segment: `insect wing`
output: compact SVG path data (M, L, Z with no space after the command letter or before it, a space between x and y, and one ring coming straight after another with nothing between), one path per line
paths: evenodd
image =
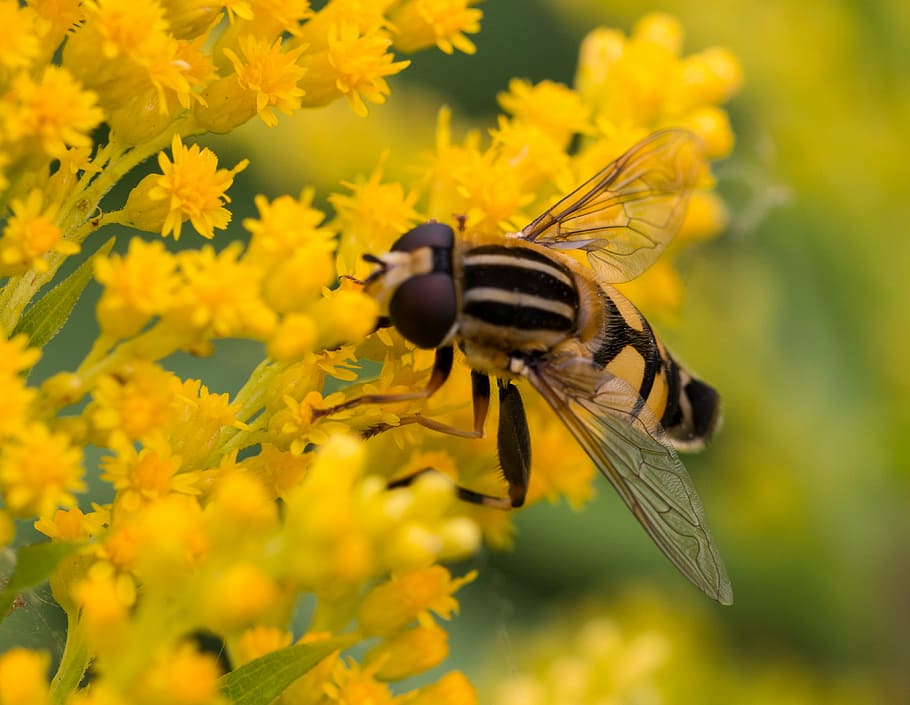
M594 367L583 357L562 356L529 365L524 374L552 407L599 469L608 479L656 544L681 572L710 597L725 605L732 603L732 588L724 566L707 526L702 505L690 478L674 450L660 440L663 431L655 416L643 403L640 396L625 382L603 370Z
M523 239L557 249L579 249L587 251L590 264L604 283L620 283L637 277L655 261L678 231L684 217L689 196L701 172L703 164L697 137L683 129L668 129L654 133L630 149L523 229L520 235Z

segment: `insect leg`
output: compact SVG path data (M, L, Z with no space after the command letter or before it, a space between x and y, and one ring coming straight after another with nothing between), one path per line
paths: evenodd
M464 431L420 416L402 418L402 423L409 422L418 423L432 429L458 436L478 438L482 437L484 425L489 410L490 398L490 385L488 376L472 370L472 393L474 413L474 431ZM512 505L509 499L483 494L453 483L457 495L462 501L500 509L509 509ZM435 472L435 468L427 467L391 482L386 486L390 489L408 486L414 482L417 478L428 472Z
M530 475L531 455L530 435L523 403L518 389L510 381L498 379L500 410L498 430L498 453L504 476L509 485L509 500L512 508L522 507L526 497Z
M409 423L416 423L432 430L464 438L483 438L485 421L488 413L490 401L490 385L488 376L473 370L471 374L472 384L472 396L474 416L472 431L466 431L419 414L401 418L400 426Z
M428 398L444 384L450 375L454 359L454 350L452 345L436 349L433 369L426 387L422 390L398 394L371 394L353 398L335 406L319 409L312 409L314 419L340 412L364 404L383 404Z
M468 489L453 482L453 486L457 496L460 500L471 503L503 510L509 510L512 506L509 499L484 494ZM430 467L426 467L408 475L390 482L386 485L388 489L393 489L410 486L414 482L421 476L430 472L439 472L434 468Z

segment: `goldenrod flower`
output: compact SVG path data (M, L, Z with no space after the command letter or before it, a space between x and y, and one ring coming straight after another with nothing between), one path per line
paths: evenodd
M180 281L176 273L177 259L166 250L160 241L147 242L139 238L133 238L125 255L114 255L96 258L94 262L95 279L105 287L96 309L97 317L103 331L116 338L126 338L136 333L148 323L153 316L160 315L171 306Z
M268 42L249 36L241 38L239 46L240 56L228 47L223 51L233 64L234 73L210 84L202 94L202 102L196 106L194 116L199 125L205 129L217 133L228 132L257 114L266 125L273 127L278 123L273 108L290 115L299 108L304 91L298 85L306 69L297 64L304 47L284 51L281 38Z
M293 637L291 633L276 627L257 626L247 630L238 638L235 654L237 666L239 666L291 644Z
M103 120L103 113L97 105L97 97L94 92L84 90L65 68L47 65L37 81L25 72L16 74L2 99L3 111L2 127L5 141L16 145L14 154L22 154L29 150L28 140L34 140L48 156L56 158L62 157L68 146L82 147L92 144L88 133Z
M376 679L376 667L362 669L353 661L339 661L333 670L331 682L323 687L329 703L336 702L340 705L353 705L357 703L368 703L372 705L393 705L396 699L387 685Z
M134 227L152 232L160 231L163 237L173 233L175 240L180 237L183 222L189 220L198 233L208 239L214 238L214 228L224 229L230 221L230 213L223 205L231 201L225 192L232 185L234 176L248 165L248 160L243 160L230 170L217 168L218 158L211 150L194 145L185 148L179 135L175 135L171 146L173 162L162 152L157 156L162 175L148 175L131 193L122 216L125 221Z
M11 215L0 237L0 275L18 274L32 268L40 272L46 271L48 267L47 257L52 253L67 255L76 253L80 249L78 244L64 239L64 234L58 225L54 222L58 211L57 204L44 205L42 193L37 189L30 191L26 199L13 199L10 205Z
M391 17L397 31L395 38L395 46L398 50L409 53L434 45L447 54L452 54L456 48L466 54L474 54L477 48L465 33L477 33L480 28L481 10L469 6L476 4L480 0L407 0L394 11Z
M46 675L50 664L50 657L49 653L32 651L24 648L13 648L0 655L0 701L6 705L45 705L50 702L49 685Z
M12 0L4 0L0 5L0 45L4 49L0 56L0 76L4 76L10 70L26 68L37 58L40 52L40 39L42 33L39 28L42 20L32 7L24 7Z
M205 587L211 597L206 601L202 619L220 632L234 632L253 624L269 612L273 612L278 591L276 584L266 575L260 567L248 561L239 561L228 566L213 577Z
M227 705L228 700L220 695L218 679L221 674L216 657L211 654L200 653L194 646L188 643L181 643L175 647L156 655L154 664L140 677L133 694L135 702L145 705L157 705L165 702L175 705Z
M148 362L136 362L128 367L99 377L95 384L92 402L86 410L86 415L95 430L102 435L101 443L110 447L121 445L120 438L130 442L151 436L172 424L175 416L172 382L177 378L156 364Z
M324 105L343 95L357 115L364 116L369 112L364 99L377 104L383 103L390 90L384 77L400 73L411 61L396 61L388 51L393 41L384 33L379 31L363 34L356 24L351 22L340 22L329 25L325 49L301 56L301 64L308 70L301 82L306 92L302 102L305 106L314 107Z
M164 314L164 321L176 330L200 337L248 335L255 338L262 338L274 328L276 315L261 299L261 280L263 272L240 261L240 247L229 246L217 253L209 246L197 251L189 250L181 252L178 256L179 269L184 281L177 293L173 307Z
M82 620L90 635L109 648L115 646L117 641L122 635L130 611L136 600L135 584L128 576L116 572L110 563L100 562L92 566L87 576L72 587L72 596L82 615Z
M445 675L437 682L424 687L415 692L409 693L406 701L408 705L477 705L479 701L477 693L474 687L465 675L459 671L453 671Z
M442 566L434 565L425 568L393 574L390 580L372 589L363 600L359 608L358 617L362 630L368 635L390 635L402 629L416 619L428 621L430 610L444 619L449 619L458 608L458 603L451 595L462 586L476 577L476 572L472 572L462 578L452 580L448 570Z
M400 680L423 672L438 665L448 656L448 646L447 633L435 624L420 625L386 638L366 652L363 663L368 667L375 664L377 678L384 680Z
M398 182L383 182L383 169L380 163L367 178L340 184L350 191L350 195L334 193L328 197L336 212L336 218L332 223L346 234L338 249L339 270L343 273L363 273L367 267L358 267L361 254L388 251L395 239L417 222L420 217L415 209L418 193L413 188L408 191Z
M532 85L529 81L522 79L512 79L509 84L509 91L498 94L498 102L505 111L511 114L516 121L537 127L550 137L561 149L565 150L572 136L579 133L584 134L590 130L589 121L590 108L584 103L580 95L568 87L551 81L544 81Z
M70 507L76 503L74 492L83 492L86 488L83 480L82 449L74 446L66 435L50 431L45 425L35 422L24 428L15 441L5 443L0 454L0 488L7 508L17 516L46 516L59 507Z

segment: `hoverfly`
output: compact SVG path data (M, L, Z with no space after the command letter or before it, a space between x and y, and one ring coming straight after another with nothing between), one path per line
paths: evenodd
M404 233L384 256L364 255L377 268L361 283L387 313L383 325L391 325L418 347L436 350L434 367L426 389L401 395L368 395L314 413L320 417L363 403L383 403L429 397L448 379L457 345L472 370L474 431L461 431L420 415L412 419L429 428L470 437L481 437L490 399L489 375L497 378L500 406L498 446L500 464L509 488L507 499L457 488L462 500L505 509L523 505L530 473L531 445L523 403L514 381L523 378L545 399L614 488L656 544L688 579L722 605L732 603L731 584L707 526L699 497L676 451L703 448L719 417L718 392L686 371L671 355L635 306L611 285L635 278L654 262L679 229L700 168L697 139L685 129L665 129L644 139L518 232L492 242L466 236L463 219L457 235L451 226L432 220ZM562 250L585 250L590 270ZM416 475L391 483L390 487L408 484Z

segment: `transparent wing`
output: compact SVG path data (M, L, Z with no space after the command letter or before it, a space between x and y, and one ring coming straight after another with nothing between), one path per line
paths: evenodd
M662 440L664 432L656 418L633 389L625 382L603 370L595 368L585 358L568 355L529 364L524 374L552 407L599 469L608 479L653 540L678 569L706 594L722 604L732 604L732 589L726 571L707 526L702 505L692 482L674 450Z
M590 264L602 280L608 283L620 283L637 277L654 262L677 232L682 222L690 193L698 178L703 163L697 138L684 129L668 129L654 133L637 144L524 228L519 235L524 239L557 249L579 249L587 251Z

